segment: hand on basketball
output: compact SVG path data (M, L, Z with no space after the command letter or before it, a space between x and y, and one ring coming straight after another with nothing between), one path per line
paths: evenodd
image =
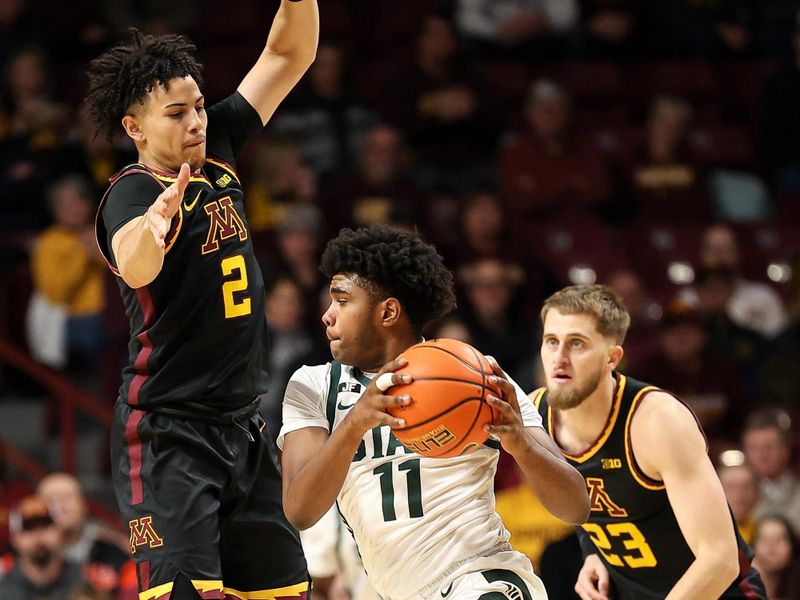
M387 408L406 406L411 403L411 397L407 395L397 396L389 395L378 387L377 381L386 373L391 373L391 385L409 384L412 380L411 375L394 373L397 370L407 365L406 359L398 358L384 365L373 379L362 395L349 412L346 418L359 432L365 432L383 424L393 427L403 427L406 422L402 419L394 417L387 412Z
M574 589L575 591L582 600L608 600L609 584L609 577L608 570L596 554L590 554L585 559L584 564L579 573Z
M147 223L153 234L157 244L161 249L165 248L165 240L170 227L172 218L177 213L190 177L190 168L187 163L183 163L178 174L177 180L163 191L149 208L146 214Z
M525 429L522 419L515 388L508 380L506 375L493 357L487 357L492 367L494 374L489 379L492 384L498 386L502 392L502 399L491 393L487 395L487 400L490 405L500 416L500 422L495 424L488 424L483 427L485 431L498 437L504 449L512 455L529 446L528 434Z

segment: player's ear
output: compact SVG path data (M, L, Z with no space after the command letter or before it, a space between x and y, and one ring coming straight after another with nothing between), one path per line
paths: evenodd
M399 301L392 296L381 302L381 322L386 326L395 324L403 312L402 306Z
M144 140L144 134L137 119L131 115L125 115L122 120L122 124L128 136L134 141L139 141L140 142Z
M619 365L624 355L624 350L622 346L618 345L613 345L609 350L608 358L609 356L608 365L610 366L611 370L615 370Z

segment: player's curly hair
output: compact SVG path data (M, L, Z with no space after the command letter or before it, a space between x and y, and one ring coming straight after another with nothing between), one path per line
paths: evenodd
M404 308L415 334L420 334L427 324L445 315L455 308L456 301L452 274L446 266L434 246L424 242L417 234L383 225L375 225L354 230L344 228L336 238L329 241L322 256L320 270L328 277L341 273L355 273L361 281L362 285L376 301L391 296L397 298Z
M130 41L113 47L91 62L89 72L89 86L86 99L90 115L96 126L98 134L103 135L110 139L120 132L120 122L134 104L142 103L150 91L157 85L167 86L172 79L190 76L200 85L202 81L201 66L192 54L196 48L186 37L176 34L156 36L145 34L134 28L129 28Z

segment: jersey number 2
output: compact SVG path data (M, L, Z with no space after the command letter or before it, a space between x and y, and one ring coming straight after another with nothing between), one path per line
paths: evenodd
M423 517L420 468L420 459L411 459L398 464L398 471L406 471L407 489L409 516L413 518ZM379 476L382 501L382 508L384 521L393 521L397 519L394 502L395 496L393 476L393 462L387 462L375 468L372 473Z
M245 261L243 255L235 255L222 259L221 266L223 276L227 277L236 272L237 276L224 282L222 286L222 292L224 301L225 315L226 319L234 318L251 314L251 299L248 297L241 297L238 301L234 294L247 290L248 286L248 278Z

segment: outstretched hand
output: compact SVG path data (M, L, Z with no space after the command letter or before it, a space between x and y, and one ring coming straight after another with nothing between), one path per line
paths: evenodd
M384 424L394 427L402 427L406 424L403 419L394 417L387 412L387 408L406 406L411 403L411 397L407 395L396 396L387 394L391 387L383 391L378 387L378 380L385 374L391 374L391 385L410 384L413 380L410 374L393 373L397 370L407 365L407 361L401 357L385 364L369 384L363 394L353 406L347 417L351 424L361 432L365 432L377 426Z
M498 437L503 448L512 455L529 446L529 436L523 423L515 387L511 384L506 375L493 357L487 357L495 374L489 377L490 383L499 387L502 393L502 398L492 393L488 394L487 400L490 405L500 416L499 422L485 425L483 430Z
M185 190L188 185L190 176L190 166L186 163L182 163L177 179L158 196L146 213L146 221L152 232L157 244L161 249L165 248L166 236L170 228L172 219L178 212Z

